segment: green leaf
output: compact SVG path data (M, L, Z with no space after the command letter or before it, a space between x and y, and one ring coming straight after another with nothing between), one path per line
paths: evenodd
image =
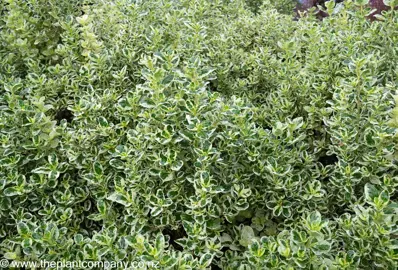
M174 178L174 174L173 172L161 171L159 174L159 176L162 180L164 182L168 182L173 180Z
M302 245L306 243L307 241L306 233L304 232L300 232L296 230L294 230L290 233L292 233L292 238L293 242L299 245Z
M380 192L374 185L367 183L365 186L365 192L364 190L365 196L366 201L370 202L374 202L374 199L378 197L380 193Z
M58 159L56 155L54 154L52 154L48 156L48 161L50 165L55 166L58 164Z
M109 239L105 236L100 234L96 234L95 236L94 234L93 240L100 245L104 246L108 245Z
M30 234L30 230L26 223L22 222L19 222L17 225L17 229L18 233L22 236L26 236Z
M7 210L11 208L12 206L12 202L10 198L6 197L0 197L0 210L6 211Z
M165 246L165 240L163 235L162 234L158 234L160 235L157 235L155 242L155 248L159 251L160 251L164 250Z
M355 2L354 3L359 6L364 6L369 4L369 0L355 0Z
M124 165L125 166L124 162L118 159L111 159L109 163L112 167L119 169L124 169Z
M60 177L60 172L58 171L52 170L54 171L49 172L48 177L50 180L54 180L58 179L59 175Z
M184 161L179 160L175 162L171 165L171 169L174 171L179 171L182 167L184 163L182 162Z
M145 108L152 108L156 107L156 105L153 100L151 100L147 98L144 98L144 97L140 100L139 104L141 104L139 105Z
M4 195L9 197L13 196L22 195L23 193L16 187L8 187L10 188L6 188L3 192Z
M312 250L313 250L314 254L319 256L320 255L328 253L331 249L331 244L329 242L325 241L320 241L314 246Z
M127 99L123 98L119 100L118 103L119 108L123 109L124 110L132 109L131 108L131 107Z
M308 220L311 224L316 223L314 224L319 223L323 220L322 219L321 214L317 211L313 211L315 212L311 212L308 217Z
M101 214L91 214L87 216L87 219L95 221L100 221L104 219L104 216Z
M155 206L151 208L151 215L154 217L158 216L158 215L164 210L160 207Z
M278 253L282 256L286 258L290 257L291 253L291 250L289 246L284 243L280 243L277 250L278 250Z
M105 202L105 201L100 199L100 200L97 201L97 207L99 211L102 215L106 215L107 211L107 206Z
M242 246L248 247L252 242L255 238L254 230L249 226L244 226L241 231L241 238L239 242Z
M98 121L99 125L102 127L107 127L109 126L108 122L105 117L101 116L100 116L97 121Z
M7 183L8 182L4 179L0 179L0 191L4 189Z
M168 84L172 82L174 77L174 75L172 74L170 74L165 77L164 78L161 83L164 84Z
M10 260L15 260L17 258L17 254L13 252L7 252L4 254L4 258Z
M206 253L204 254L200 257L199 262L202 267L209 267L211 264L213 260L213 256L209 253Z
M131 205L131 203L125 195L116 192L114 193L113 193L109 196L106 198L109 200L123 205L127 207Z
M103 169L102 165L98 162L97 161L93 163L93 167L94 171L95 174L101 176L99 175L103 175Z
M86 259L95 259L96 257L96 251L94 247L90 244L86 244L83 249L84 254Z
M257 240L253 240L251 244L249 245L249 249L252 254L257 257L262 257L265 253L265 249L261 247L258 241Z
M32 248L33 242L34 241L30 238L26 239L24 239L21 244L22 248L26 249L31 248Z
M398 5L398 0L383 0L383 3L387 6L393 8L397 7Z
M83 235L79 234L75 234L74 238L74 242L79 245L83 243L84 237L83 239Z

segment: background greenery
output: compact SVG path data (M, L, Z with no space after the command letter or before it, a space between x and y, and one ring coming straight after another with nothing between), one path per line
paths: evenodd
M331 15L321 21L311 14L299 20L293 20L292 6L286 5L287 1L199 0L104 0L100 1L56 0L5 0L0 3L0 252L5 258L19 260L145 260L158 262L162 269L396 269L398 260L397 193L398 178L396 156L398 113L394 100L398 73L398 11L386 11L373 23L365 18L370 11L365 1L327 2L325 9ZM387 5L394 6L393 1L385 1Z

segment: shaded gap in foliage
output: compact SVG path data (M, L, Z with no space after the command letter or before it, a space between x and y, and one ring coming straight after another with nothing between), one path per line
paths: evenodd
M188 237L187 233L186 232L183 227L179 227L179 228L175 230L167 228L164 229L162 233L169 236L169 245L173 246L174 248L175 249L179 251L183 251L183 249L176 241L176 240Z
M336 164L338 162L338 158L336 154L331 154L333 155L324 155L320 157L319 158L318 160L321 164L325 166L330 165Z
M65 119L68 123L72 122L74 116L72 112L68 109L66 108L62 108L58 110L55 116L55 120L57 121L57 124L60 124L61 120Z

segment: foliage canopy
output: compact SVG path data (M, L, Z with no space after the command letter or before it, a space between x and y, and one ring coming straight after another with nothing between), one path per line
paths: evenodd
M161 269L360 269L396 269L398 261L397 193L398 177L396 154L398 112L394 100L398 79L398 12L393 10L382 13L374 23L365 18L370 11L365 1L326 2L326 12L331 15L320 21L311 14L295 22L293 15L279 12L285 1L275 3L237 0L111 0L94 1L66 0L3 0L0 4L0 254L16 260L144 260L158 262ZM393 7L396 2L388 0L386 4Z

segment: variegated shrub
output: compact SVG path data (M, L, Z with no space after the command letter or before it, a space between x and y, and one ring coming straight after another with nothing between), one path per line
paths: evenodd
M10 260L29 261L36 260L153 261L161 269L394 269L398 267L397 145L398 112L395 104L398 76L398 24L397 1L384 1L391 9L380 14L374 22L367 19L371 11L366 1L326 2L324 9L330 15L319 21L310 9L307 16L295 21L293 12L282 12L285 1L201 0L2 0L0 7L0 256Z

